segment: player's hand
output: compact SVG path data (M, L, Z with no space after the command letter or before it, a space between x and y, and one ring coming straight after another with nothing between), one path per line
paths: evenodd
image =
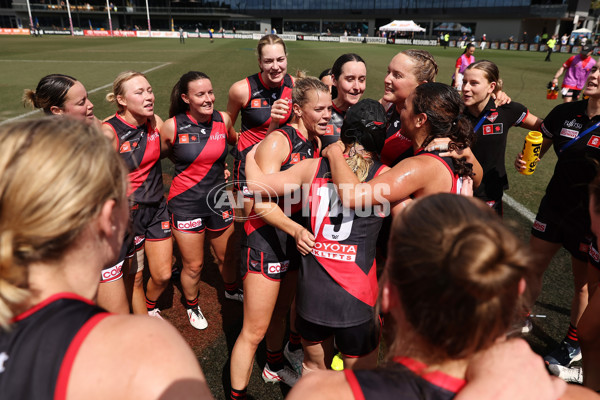
M295 239L298 251L303 255L309 254L314 246L315 242L315 239L312 233L310 233L305 227L299 227L294 234L294 239Z
M523 159L523 153L519 153L516 158L514 164L515 167L518 172L522 171L526 169L526 163Z
M327 158L331 158L336 156L343 155L343 153L345 149L345 145L340 140L336 142L329 145L324 149L322 150L321 155L323 157Z
M498 107L505 104L509 104L512 100L511 99L505 92L501 91L499 91L499 92L495 94L493 92L491 96L494 100L496 107Z
M472 197L473 195L473 179L470 177L463 177L462 180L462 185L460 191L460 195L468 197Z
M225 162L224 176L225 182L226 180L227 182L231 175L231 173L228 168L228 164L226 163Z
M440 151L444 151L448 150L448 146L452 139L448 138L436 138L430 142L424 150L429 152L438 150Z
M291 105L289 104L288 100L284 99L278 99L272 104L271 109L271 117L272 121L278 123L282 121L288 114Z

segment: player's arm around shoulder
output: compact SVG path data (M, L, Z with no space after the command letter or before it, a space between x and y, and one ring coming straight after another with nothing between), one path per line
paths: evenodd
M339 400L354 399L354 396L347 380L343 372L331 371L316 371L302 377L294 386L286 398L286 400L304 400L308 399L315 400Z
M90 332L82 344L75 358L67 388L67 400L84 398L89 400L98 399L176 399L180 400L193 399L213 399L196 357L185 341L174 327L164 321L143 316L121 315L111 315L100 322Z

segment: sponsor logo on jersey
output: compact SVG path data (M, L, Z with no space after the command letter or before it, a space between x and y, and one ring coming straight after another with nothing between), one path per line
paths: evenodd
M491 201L486 201L486 204L491 208L493 208L495 206L496 202L497 201L493 201L493 200Z
M564 121L563 126L569 128L573 128L578 130L582 130L581 129L583 125L580 123L576 122L576 120L574 119L570 121Z
M232 210L222 211L222 216L223 220L227 220L231 218L232 218Z
M251 102L251 108L265 108L269 107L269 103L267 100L261 99L253 99Z
M494 112L490 114L487 118L489 121L493 123L497 118L498 116L498 112Z
M595 135L593 135L589 140L587 143L588 146L598 148L600 147L600 137Z
M182 144L198 143L199 139L199 135L194 133L189 133L191 134L183 134L179 135L179 143Z
M394 128L397 128L400 121L396 120L393 125L394 125Z
M177 221L177 228L181 230L189 230L201 227L202 223L202 218L198 218L196 219L185 221ZM165 228L163 227L163 229L167 229Z
M357 245L346 245L337 243L325 242L321 242L317 241L314 246L312 250L312 254L318 257L326 258L334 260L350 262L354 262L356 258L357 249Z
M576 130L569 129L565 128L562 128L560 132L560 136L566 137L571 139L576 137L577 136L579 132Z
M0 373L4 372L5 370L4 364L9 358L8 354L6 352L2 352L1 354L0 352Z
M332 125L327 125L326 130L325 136L326 135L333 135L335 130L335 127Z
M597 263L599 263L600 261L600 254L597 249L593 246L590 246L589 249L588 255Z
M121 261L117 264L112 267L101 271L101 279L103 282L107 282L118 279L122 276L122 268L124 261Z
M283 273L287 271L289 266L289 262L288 260L277 263L268 263L267 267L267 274L274 274Z
M541 232L545 232L546 230L547 224L540 222L537 220L535 220L533 225L533 229L534 229Z
M301 158L299 153L292 153L291 155L290 162L291 164L295 164L299 162L300 162Z
M207 129L202 128L201 131L202 134L205 135L207 133L206 130Z
M275 101L277 99L277 95L278 94L274 93L273 92L272 97Z
M128 141L122 143L119 150L121 154L122 153L131 152L132 150L131 143Z
M170 228L170 222L168 221L162 221L161 224L161 228L164 230L169 230Z
M224 140L226 138L226 134L222 133L217 133L211 136L210 135L210 139L215 140Z
M483 135L489 135L502 134L503 132L503 123L495 123L493 124L483 125Z
M242 190L243 194L248 195L252 195L252 193L247 186L244 185L242 188Z
M257 92L252 93L252 97L253 97L257 96L263 92L263 90L261 89L259 90L255 91Z
M186 129L192 126L191 124L186 124L188 125L184 125L179 128L179 129L184 130L182 129Z

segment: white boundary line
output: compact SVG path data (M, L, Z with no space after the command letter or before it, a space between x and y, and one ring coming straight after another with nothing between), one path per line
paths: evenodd
M6 123L18 120L38 113L41 111L36 109L20 115L7 119L3 121L0 121L0 125ZM172 62L168 62L154 67L141 72L145 74L164 67L170 65ZM104 89L111 86L113 84L111 83L95 88L87 92L91 94Z
M507 204L530 222L533 223L535 219L536 215L523 205L510 196L504 193L503 199Z

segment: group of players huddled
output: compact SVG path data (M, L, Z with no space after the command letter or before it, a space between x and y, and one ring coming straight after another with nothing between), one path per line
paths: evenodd
M502 340L511 332L529 327L527 313L541 289L541 277L555 252L563 245L572 255L576 290L569 333L560 347L545 358L546 364L565 368L581 357L576 330L580 326L586 387L600 390L599 303L587 299L600 280L587 282L587 256L600 265L594 234L600 233L600 206L595 162L600 161L600 71L593 67L584 93L589 99L557 106L543 121L504 94L497 65L487 60L472 63L463 72L462 91L434 81L439 68L430 52L412 49L399 52L389 63L381 100L361 99L366 87L367 63L357 53L342 54L322 79L287 73L287 46L277 35L265 35L257 44L259 72L231 85L226 112L214 110L215 97L210 77L194 70L182 75L172 90L167 121L154 114L154 92L145 74L129 70L118 75L106 100L116 104L116 113L101 122L94 114L84 86L73 77L57 74L45 76L34 91L26 91L25 100L52 117L0 126L0 140L6 148L0 156L0 289L0 325L0 392L19 398L58 398L101 397L194 398L210 396L202 373L182 340L164 326L157 301L171 280L174 238L181 257L180 283L190 325L201 330L209 325L200 308L199 285L207 239L225 286L225 299L243 302L243 326L230 355L230 399L245 399L257 347L265 339L267 353L262 379L294 386L289 399L444 399L597 398L596 393L550 378L541 359L520 339ZM502 196L508 185L504 154L511 125L544 132L543 154L552 144L559 158L533 227L530 249L522 244L502 223ZM60 143L67 143L88 159L82 166L67 158L46 185L65 187L23 195L13 181L40 158L54 159ZM69 203L80 224L57 234L50 214L36 221L49 232L44 240L24 222L13 219L41 201L52 204L68 190L84 193ZM27 392L16 383L37 354L22 344L42 340L40 334L63 341L49 367L37 366L34 371L44 385ZM150 354L167 341L156 370L124 375L109 385L107 373L155 361ZM138 321L152 338L120 344L102 356L102 335L134 339ZM57 273L44 288L48 265L65 272L86 261L99 268L79 269L80 276L65 286ZM161 159L167 156L175 165L168 196L164 198ZM387 344L385 362L378 366L381 336ZM335 358L340 358L345 372L328 371ZM225 162L230 144L234 162L231 174ZM143 270L146 259L150 277L144 291ZM226 201L229 190L244 206ZM153 382L136 393L138 380ZM110 170L102 181L94 169ZM526 168L518 154L514 167ZM131 311L156 319L128 316ZM42 179L33 173L28 186ZM119 183L127 173L128 186ZM233 127L240 116L240 132Z

